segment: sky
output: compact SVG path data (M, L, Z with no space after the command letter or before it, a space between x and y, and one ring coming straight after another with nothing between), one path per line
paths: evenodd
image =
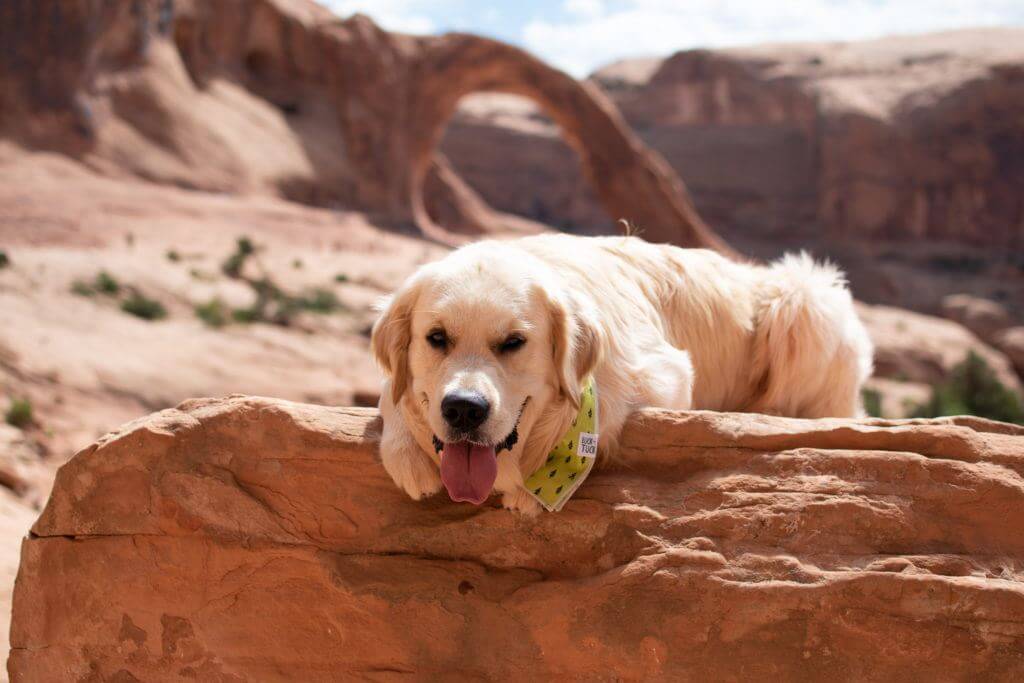
M465 31L491 36L523 47L579 78L617 59L642 56L661 56L692 47L718 47L789 41L850 40L969 27L1007 25L1024 26L1024 0L546 0L519 0L483 3L478 0L318 0L343 16L359 11L369 15L387 29L412 33L439 33L449 31Z

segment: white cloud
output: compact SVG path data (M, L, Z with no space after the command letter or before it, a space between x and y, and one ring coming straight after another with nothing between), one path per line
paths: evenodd
M600 17L604 11L604 5L602 0L565 0L563 7L566 13L586 18L593 18Z
M366 14L382 27L389 30L406 33L423 34L435 32L438 28L430 15L429 10L438 4L423 0L317 0L321 4L326 6L339 15L345 17L357 12Z
M582 76L607 63L626 56L663 55L689 47L715 47L802 40L852 40L898 33L911 33L985 25L1024 23L1024 4L1018 0L828 0L777 0L773 2L738 0L608 0L564 0L565 20L536 19L523 26L522 41L526 48L575 75Z

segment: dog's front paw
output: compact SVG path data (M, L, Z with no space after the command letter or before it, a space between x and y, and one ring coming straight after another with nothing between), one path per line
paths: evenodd
M398 487L403 490L414 500L419 500L437 493L443 484L437 467L428 457L416 450L382 457L382 461L386 470Z
M504 508L521 514L528 517L533 517L539 514L543 507L526 491L520 488L509 492L505 492L502 497L502 504Z

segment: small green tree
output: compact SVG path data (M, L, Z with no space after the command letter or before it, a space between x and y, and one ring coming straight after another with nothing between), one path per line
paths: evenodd
M26 398L16 398L11 400L10 404L5 414L5 419L8 424L18 428L24 428L33 423L33 410L31 402Z
M195 314L207 325L211 327L218 328L222 327L229 322L229 311L222 300L218 298L214 298L203 304L195 305Z
M121 304L122 311L145 320L152 321L162 319L167 317L167 311L165 307L161 302L149 298L137 291L133 291Z
M882 399L879 391L866 388L862 390L862 399L865 412L872 417L882 417Z
M227 258L222 265L222 271L228 276L234 278L239 278L246 261L256 250L254 243L247 237L242 236L236 240L236 251Z
M973 415L1006 422L1024 424L1024 407L1016 394L1002 384L982 357L972 350L963 361L954 367L946 380L933 386L930 399L914 411L913 417L934 417L950 415Z
M104 294L114 295L120 292L121 287L118 281L106 271L100 271L95 278L94 285L95 290Z
M297 306L302 309L316 313L327 314L343 308L341 303L333 291L323 288L315 288L296 298Z

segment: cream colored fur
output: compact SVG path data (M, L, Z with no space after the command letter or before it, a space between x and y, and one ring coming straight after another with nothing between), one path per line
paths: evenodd
M762 412L796 417L855 416L860 414L860 387L872 370L872 347L841 274L833 266L814 263L807 255L789 255L767 266L733 262L709 251L649 244L633 237L587 238L553 234L512 241L486 241L467 246L413 274L386 305L374 329L372 347L388 378L380 401L384 425L381 461L398 486L416 499L438 492L441 485L432 435L444 435L445 425L438 408L442 397L454 388L475 390L488 398L493 410L483 428L496 444L518 424L519 444L499 456L499 472L494 487L507 507L533 513L540 508L521 488L522 479L537 468L575 415L580 380L592 372L600 392L600 459L614 458L621 429L629 414L640 407ZM454 339L450 348L440 352L425 341L428 332L441 327ZM523 334L527 344L513 353L500 353L497 345L512 332Z

